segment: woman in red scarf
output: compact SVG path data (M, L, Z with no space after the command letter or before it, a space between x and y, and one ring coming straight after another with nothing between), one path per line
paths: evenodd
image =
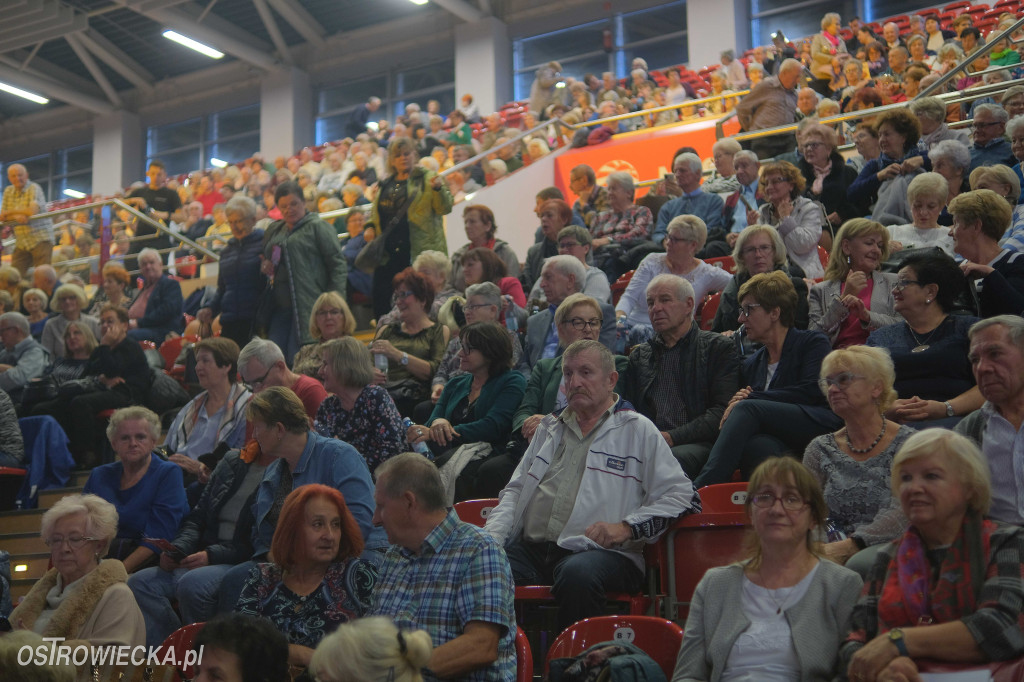
M894 458L891 477L894 496L898 497L910 524L905 534L881 551L865 582L864 592L853 613L852 629L841 651L851 682L918 679L916 660L924 659L970 664L1013 659L1024 655L1024 616L1019 608L1024 595L1023 561L1024 557L1024 529L984 519L992 497L987 463L975 445L965 437L948 430L928 429L911 436Z
M821 23L822 32L813 37L810 50L811 63L810 67L814 80L808 85L824 97L829 97L833 94L829 86L840 60L839 55L847 53L845 42L839 35L841 23L841 19L838 13L830 12L823 16Z

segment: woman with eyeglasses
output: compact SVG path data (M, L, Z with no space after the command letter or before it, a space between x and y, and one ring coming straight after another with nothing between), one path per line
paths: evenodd
M885 413L897 396L894 388L895 372L892 361L884 350L860 345L833 351L822 362L819 384L833 412L843 420L843 428L815 438L804 451L803 461L822 487L827 505L830 524L828 542L823 549L825 556L864 575L870 567L877 548L898 536L906 528L906 519L891 493L890 473L893 457L915 430L887 419ZM857 557L852 558L865 548L876 548Z
M704 467L694 481L695 488L731 481L735 469L739 468L744 479L763 461L772 456L802 451L813 438L841 427L841 421L829 408L817 384L821 362L831 349L828 339L821 331L793 329L798 296L787 274L776 271L754 276L739 289L739 319L744 325L748 339L763 345L743 363L742 387L732 398L721 421L721 430Z
M430 417L424 425L411 424L405 436L411 445L427 442L440 468L461 445L486 442L495 449L506 444L511 433L513 416L523 397L526 381L522 374L512 370L512 343L507 331L494 322L476 322L463 327L459 332L461 369L464 373L447 382ZM455 501L479 498L476 489L476 472L485 459L478 458L463 467L455 484ZM493 449L482 457L494 453Z
M899 321L894 311L892 288L896 280L896 275L881 272L880 266L888 254L889 233L882 224L863 218L855 218L844 223L836 237L836 246L831 253L823 281L810 288L810 328L827 333L834 348L843 348L864 343L870 331Z
M911 436L892 461L891 490L909 521L909 528L881 550L865 580L865 590L853 610L850 630L839 652L847 680L919 680L917 661L923 659L981 666L981 679L991 679L989 662L1011 661L1024 655L1024 612L1019 608L1024 590L1020 558L1024 550L1024 530L987 519L992 496L989 471L983 453L963 435L944 429L927 429ZM1007 670L1006 679L1019 679L1019 664Z
M292 370L298 374L319 378L321 351L325 343L331 340L353 335L356 329L356 320L344 298L336 292L328 291L319 296L313 306L309 321L309 332L315 342L302 346L293 359Z
M370 351L387 359L389 365L385 375L380 369L375 370L375 382L384 384L403 417L413 418L415 406L430 397L430 381L436 372L449 341L449 331L447 327L431 320L428 315L434 296L434 289L428 279L410 267L396 274L393 283L394 289L393 302L398 311L399 323L379 327L370 347Z
M683 215L673 218L668 224L664 241L665 253L653 253L646 256L639 265L616 306L616 317L631 327L638 325L651 325L646 302L646 287L653 278L661 274L672 274L685 278L693 285L695 301L700 302L710 292L723 290L730 282L733 276L722 268L713 266L696 257L696 253L703 248L707 238L707 228L703 220L693 215Z
M984 402L977 388L968 355L969 348L968 329L978 319L972 316L951 314L965 286L964 274L952 259L943 255L912 255L904 260L893 288L894 310L903 317L903 321L877 329L869 335L866 344L886 349L892 358L896 375L895 388L899 396L885 415L897 423L907 423L917 429L933 426L952 427L965 415L981 407Z
M672 682L735 680L797 680L823 682L836 678L839 671L839 644L850 627L851 616L863 583L855 572L827 560L815 535L825 526L828 509L816 478L792 457L774 457L759 465L750 478L745 505L753 531L749 538L747 560L707 570L693 596Z
M118 513L113 504L91 493L64 496L42 516L40 536L49 548L51 567L10 614L10 622L17 627L29 629L45 637L63 637L61 644L72 648L71 657L82 661L81 647L117 645L136 647L145 645L146 633L142 614L126 583L127 573L122 562L103 558L117 531ZM93 679L86 665L77 679ZM12 673L9 678L15 679L19 676Z
M803 196L806 185L803 175L797 167L787 161L763 163L760 172L760 185L768 201L757 209L748 211L748 224L766 224L775 227L779 232L786 247L790 262L802 269L806 277L814 279L822 276L824 271L817 250L822 237L822 229L825 217L819 204Z
M730 335L740 327L738 294L740 287L755 275L779 270L789 276L798 297L794 326L798 329L806 329L808 325L808 306L807 285L803 277L789 274L786 249L778 230L768 225L749 225L738 236L733 251L735 273L723 290L712 326L712 331Z
M921 126L916 116L904 109L900 109L881 114L875 122L881 154L879 158L868 162L848 190L847 195L850 202L873 205L871 218L885 225L908 223L912 218L906 195L910 179L919 173L932 170L931 163L916 146L921 135Z
M799 139L802 155L798 165L806 184L804 197L821 203L825 210L826 216L833 231L848 219L865 216L868 206L852 202L847 198L847 190L856 178L857 173L836 150L838 139L835 129L818 123L809 123L800 130Z

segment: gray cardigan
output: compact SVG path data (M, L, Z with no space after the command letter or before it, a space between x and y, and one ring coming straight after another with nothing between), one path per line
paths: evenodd
M742 610L742 581L745 562L709 569L695 590L672 682L716 681L720 679L735 641L751 625ZM823 559L804 597L784 612L791 628L794 645L801 667L800 679L805 682L833 679L837 673L839 645L849 630L852 610L861 592L862 580L855 572Z
M848 308L840 302L840 286L843 282L836 280L822 281L812 286L809 292L809 329L822 331L829 336L830 343L834 345L842 324L848 314ZM876 270L871 274L874 285L869 307L870 320L865 326L869 333L881 327L900 322L903 318L895 312L892 288L898 278L894 273L884 273Z

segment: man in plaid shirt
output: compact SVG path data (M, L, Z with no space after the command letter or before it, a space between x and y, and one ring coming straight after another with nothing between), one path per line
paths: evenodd
M46 197L38 183L30 182L26 168L20 164L11 164L8 168L9 186L5 188L0 206L0 220L12 223L15 237L15 246L10 263L25 276L30 267L50 263L53 245L52 238L52 222L48 219L29 221L29 217L46 209Z
M385 461L376 470L374 525L383 526L392 544L380 569L370 613L392 618L400 629L425 629L436 646L424 671L424 680L452 679L495 682L513 682L516 676L514 593L511 571L503 549L490 537L472 525L461 522L453 510L447 509L445 491L436 466L418 453L403 453Z

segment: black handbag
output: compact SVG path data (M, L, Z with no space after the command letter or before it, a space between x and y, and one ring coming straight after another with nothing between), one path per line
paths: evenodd
M415 197L410 195L378 236L363 246L353 263L357 269L369 273L382 263L385 253L387 240L397 226L405 216Z

